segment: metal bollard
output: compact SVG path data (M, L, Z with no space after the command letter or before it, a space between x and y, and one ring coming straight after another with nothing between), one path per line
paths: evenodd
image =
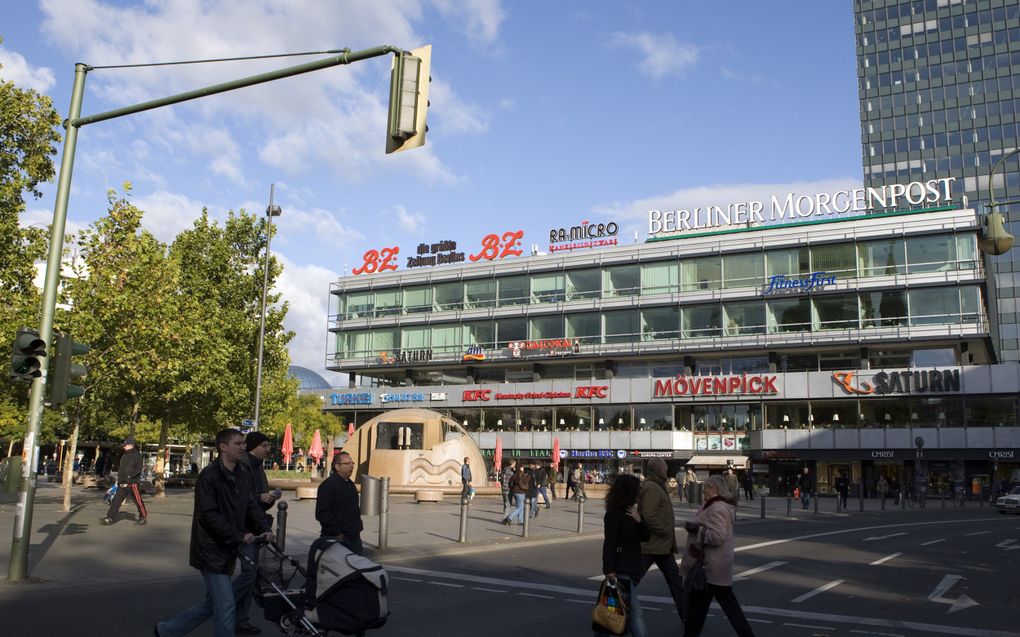
M760 512L761 519L765 519L766 515L766 496L760 494L760 498L761 514Z
M813 511L816 516L818 514L819 506L818 496L817 491L814 495L814 504Z
M788 495L787 499L786 514L789 518L792 514L792 498Z
M577 520L577 533L582 533L584 524L584 502L582 499L578 499Z
M532 499L526 497L524 500L523 523L522 538L529 538L529 523L531 516L531 509Z
M380 481L379 506L379 533L378 550L386 550L388 546L388 501L390 481L390 477L382 477Z
M467 524L469 507L469 503L466 499L462 498L460 508L460 521L458 543L466 543Z
M286 501L281 500L277 504L277 521L276 544L281 550L285 550L286 540L287 513L288 505Z

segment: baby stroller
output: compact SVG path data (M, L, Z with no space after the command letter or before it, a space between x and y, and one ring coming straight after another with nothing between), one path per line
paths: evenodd
M258 553L255 599L258 606L263 608L265 619L278 625L282 632L290 637L301 635L325 637L329 634L364 636L366 630L381 627L387 620L388 576L381 566L366 558L355 554L343 544L332 538L320 538L310 548L307 569L272 543L261 544ZM295 587L293 581L299 573L304 580L303 587ZM241 553L242 559L251 559Z

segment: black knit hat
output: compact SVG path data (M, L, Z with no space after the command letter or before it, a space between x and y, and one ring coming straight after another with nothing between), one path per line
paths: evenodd
M126 446L130 445L132 446L136 445L136 441L134 437L127 437L122 444L122 446Z
M246 438L246 450L250 452L264 442L268 440L268 437L260 431L255 431L248 434Z

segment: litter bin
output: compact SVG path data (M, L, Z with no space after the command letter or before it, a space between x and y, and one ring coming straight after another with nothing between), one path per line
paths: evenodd
M0 481L3 485L4 491L8 493L14 493L19 491L21 483L22 464L22 460L20 456L12 456L0 462Z
M380 484L380 479L366 474L360 477L361 488L360 507L362 515L374 516L379 514Z
M699 482L688 484L689 492L689 503L692 505L699 505L702 503L703 493L703 483Z

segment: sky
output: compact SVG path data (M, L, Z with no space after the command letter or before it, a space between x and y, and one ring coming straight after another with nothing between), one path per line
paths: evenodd
M406 49L432 44L429 128L425 147L387 156L384 152L390 61L389 55L83 127L79 132L68 215L69 232L86 227L106 213L106 192L131 181L133 202L145 212L143 226L167 243L196 220L204 206L220 221L233 209L265 214L271 183L283 212L271 249L285 267L276 289L290 305L285 326L297 333L290 347L292 361L339 383L342 377L325 371L329 284L360 266L366 250L399 246L401 271L420 243L456 240L458 250L478 252L485 234L523 230L523 244L547 251L550 230L587 221L619 223L621 244L647 238L647 212L767 199L770 194L827 192L861 186L862 174L851 2L735 0L731 2L578 0L509 3L498 0L145 0L0 0L0 77L51 96L62 118L68 115L75 62L98 66L394 46ZM88 73L82 113L88 115L315 59L321 56L129 69L96 69ZM23 223L51 223L56 184L48 184L41 199L30 201Z

